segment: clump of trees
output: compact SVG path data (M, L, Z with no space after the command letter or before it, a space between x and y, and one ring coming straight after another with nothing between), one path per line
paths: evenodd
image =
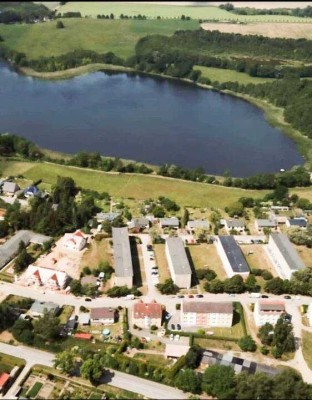
M105 292L110 297L123 297L127 295L133 294L135 296L140 296L143 294L135 287L131 288L131 289L126 286L115 286Z
M7 156L20 155L26 159L35 160L43 158L43 154L37 146L33 143L19 136L11 134L0 134L0 154L3 156Z
M178 293L179 289L177 285L176 286L171 278L168 279L166 279L164 283L159 283L156 285L157 289L162 293L160 294L174 294Z

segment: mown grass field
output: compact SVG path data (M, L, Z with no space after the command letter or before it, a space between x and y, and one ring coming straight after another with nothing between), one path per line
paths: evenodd
M210 207L223 208L243 196L247 197L250 196L255 198L264 196L269 191L258 191L246 190L235 188L228 188L216 185L212 185L165 178L153 176L149 176L130 174L106 173L100 171L96 171L47 163L29 163L11 162L0 162L0 172L3 176L21 174L27 179L35 181L42 179L43 183L49 184L53 184L57 181L57 176L69 176L73 178L77 184L83 188L95 190L101 192L106 192L115 197L133 198L138 200L142 200L167 195L181 206L206 207Z
M195 269L210 269L214 270L217 275L218 279L225 279L227 276L222 264L221 260L214 245L201 244L199 245L189 245L188 247L192 260Z
M57 12L62 14L69 11L77 11L81 12L82 16L88 16L95 17L99 14L104 14L106 15L112 13L117 17L122 13L129 16L134 16L140 14L155 18L159 16L163 18L180 18L182 14L189 16L194 19L208 19L227 20L248 21L273 22L277 21L290 22L303 22L311 19L304 19L290 16L272 15L264 15L252 16L236 15L214 6L189 6L161 4L156 4L116 2L111 2L107 1L103 2L95 2L89 1L87 2L68 2L64 5L59 7Z
M232 81L233 82L237 81L240 84L244 84L253 83L255 84L260 83L264 83L270 81L271 83L274 79L257 77L252 77L245 73L238 72L233 70L216 68L211 67L207 67L196 65L195 64L194 69L200 70L202 73L202 77L208 78L212 81L219 81L220 83Z
M312 354L311 350L312 346L312 333L305 330L303 330L302 333L302 345L303 355L310 369L312 369Z
M56 29L56 21L44 23L30 24L16 24L8 25L0 24L0 35L3 37L5 45L14 50L25 53L28 58L33 59L41 57L57 56L78 49L92 50L102 54L111 51L117 55L124 58L134 54L135 45L140 38L150 34L156 34L171 35L177 30L184 29L182 30L199 29L199 24L196 20L191 21L171 20L104 20L76 18L62 19L66 29Z

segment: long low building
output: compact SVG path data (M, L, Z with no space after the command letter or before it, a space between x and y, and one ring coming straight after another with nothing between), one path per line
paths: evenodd
M236 275L241 275L244 277L248 277L250 270L248 264L240 248L236 242L233 236L229 235L224 235L216 238L215 242L217 249L219 255L221 259L226 272L229 277Z
M196 302L191 301L187 302L183 302L181 309L181 322L183 326L190 326L213 327L231 327L233 320L233 306L231 302L218 303L214 302Z
M131 253L128 231L128 227L116 228L112 227L113 247L114 257L115 279L115 286L124 286L126 285L129 289L133 287L133 267Z
M290 279L292 274L297 271L306 267L288 238L285 234L277 233L271 233L268 244L266 248L269 256L274 265L276 270L282 279Z
M192 273L191 269L185 249L182 239L178 237L168 237L166 240L165 250L168 263L172 279L175 284L180 288L191 288L191 277Z

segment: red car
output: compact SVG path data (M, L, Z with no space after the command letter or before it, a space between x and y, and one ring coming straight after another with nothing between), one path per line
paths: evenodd
M188 298L194 298L194 295L190 295L192 294L188 295Z

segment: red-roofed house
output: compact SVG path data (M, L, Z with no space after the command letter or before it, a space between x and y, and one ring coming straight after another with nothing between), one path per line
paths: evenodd
M0 208L0 220L4 220L6 212L6 209Z
M93 339L92 338L92 335L88 333L75 333L73 336L78 339L89 340Z
M133 323L142 328L147 328L153 325L160 327L162 319L162 306L155 301L149 303L145 303L142 301L137 302L139 303L134 304L133 311Z
M68 249L73 250L79 251L83 249L85 246L87 242L87 240L83 234L80 230L75 231L77 232L71 233L66 233L64 236L64 244L63 246Z
M0 375L0 392L4 392L3 391L8 383L10 379L10 375L8 373L4 372Z
M28 286L33 285L39 286L46 285L48 288L57 290L65 288L68 280L69 279L68 275L64 272L48 268L38 267L31 264L27 269L25 273L25 279L28 285Z

